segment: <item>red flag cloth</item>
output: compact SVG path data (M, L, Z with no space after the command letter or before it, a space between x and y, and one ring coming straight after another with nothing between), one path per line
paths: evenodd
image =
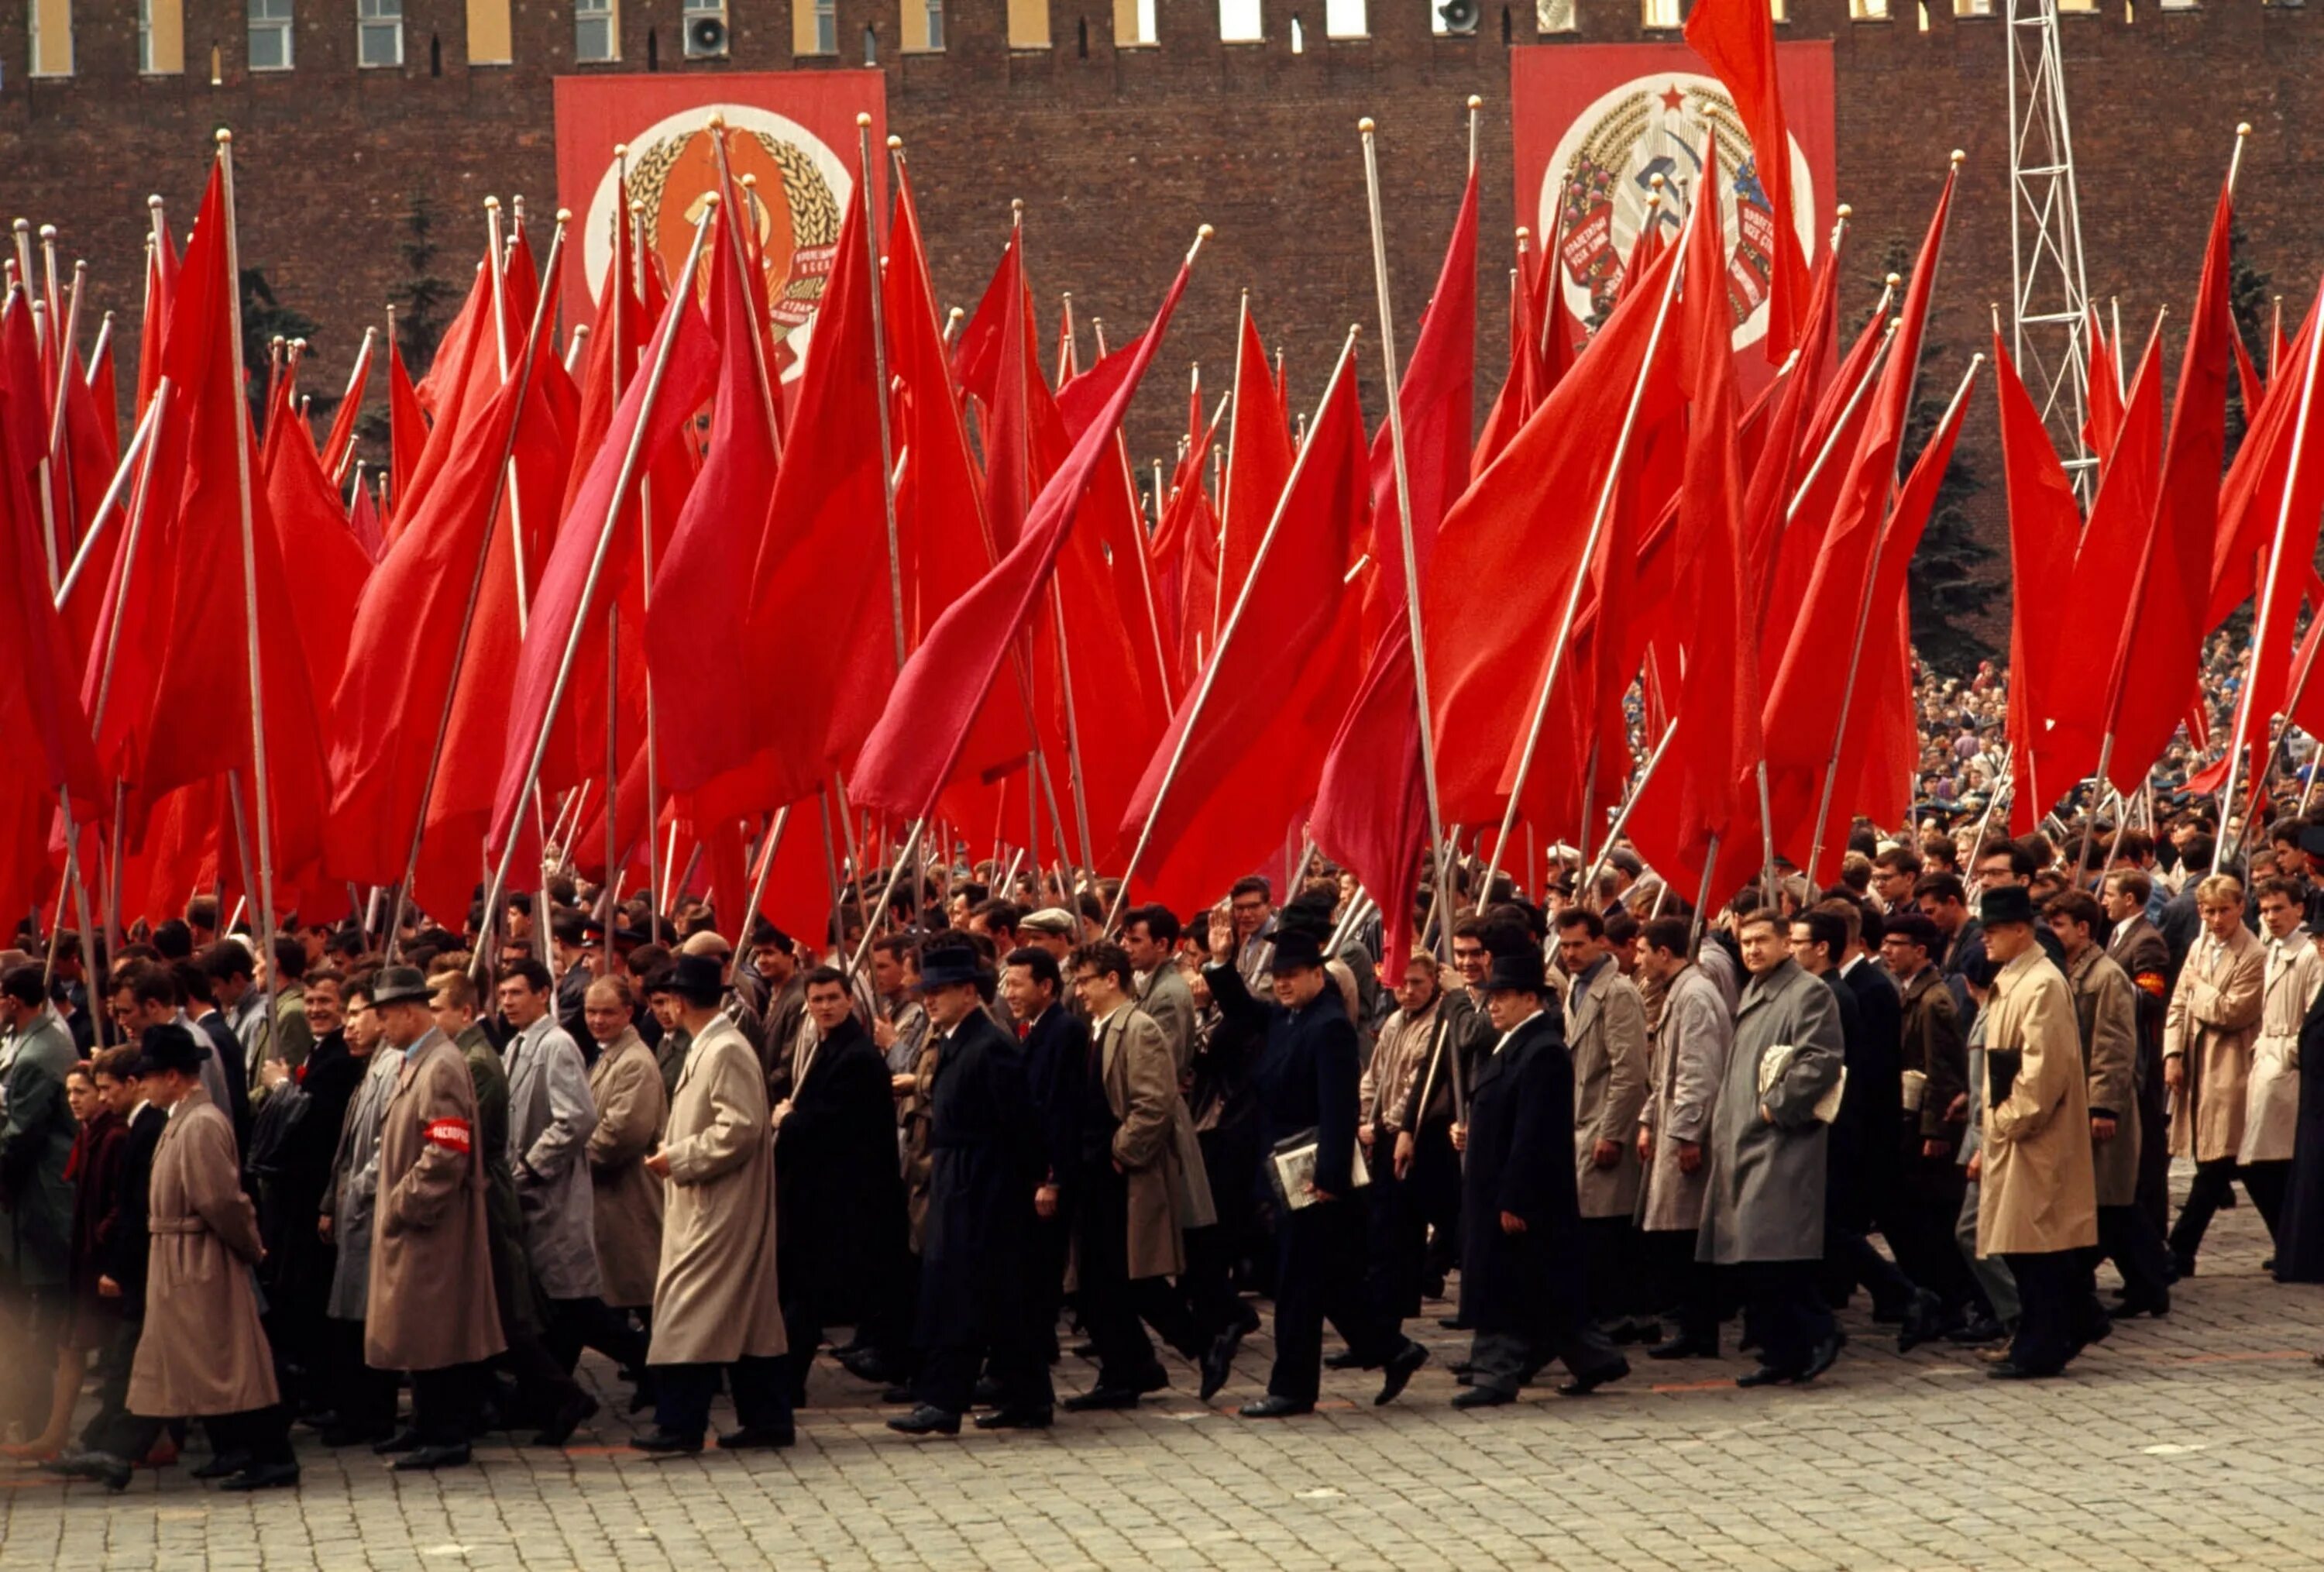
M375 564L384 556L386 546L383 530L373 501L370 488L359 479L354 490L347 515L347 526L372 563Z
M1100 461L1113 450L1114 430L1157 349L1187 281L1191 257L1178 271L1120 388L1036 500L1021 537L986 578L945 612L898 678L890 700L866 739L848 788L856 803L914 821L924 817L954 769L971 723L1047 581Z
M751 302L727 234L711 248L710 324L720 357L707 457L659 561L645 626L646 669L654 684L657 761L664 791L690 792L732 764L730 735L745 709L743 643L752 589L751 569L764 535L768 499L776 485L779 453L770 411L770 385L760 365Z
M406 500L428 438L428 424L404 365L397 341L391 336L388 376L390 427L390 504L392 514L407 514Z
M1016 541L1035 497L1055 470L1070 441L1039 371L1028 288L1023 283L1022 232L1013 230L1001 271L1016 279L1016 287L1004 289L1000 300L1001 328L992 345L991 382L982 389L989 415L984 430L985 496L997 549L1006 551Z
M470 290L439 339L429 367L413 389L420 408L432 419L439 420L446 414L445 401L466 378L467 367L477 345L482 343L490 356L493 313L490 271L500 259L488 254L476 268Z
M1225 489L1221 503L1221 568L1210 623L1211 644L1215 645L1221 625L1248 577L1260 540L1265 534L1292 470L1294 455L1287 414L1277 397L1271 367L1255 320L1245 305L1240 327L1236 383L1231 413Z
M1521 749L1552 658L1545 636L1556 629L1575 574L1585 569L1582 550L1614 464L1616 441L1648 362L1668 271L1681 254L1674 248L1616 306L1585 352L1588 374L1568 376L1534 414L1500 458L1446 513L1436 546L1442 563L1422 556L1424 624L1441 803L1448 823L1498 824L1507 796L1513 753ZM1650 377L1642 423L1657 425L1675 404L1675 381ZM1673 358L1668 334L1661 335L1655 363ZM1396 892L1374 892L1386 909ZM1476 593L1484 583L1497 587L1491 596Z
M337 689L361 592L374 564L348 528L336 494L300 421L279 421L263 462L267 504L281 559L297 565L299 586L290 606L311 691L327 698Z
M401 528L397 520L420 504L452 459L451 435L462 429L467 412L490 400L504 380L500 351L493 336L493 278L496 259L488 255L477 268L471 291L458 317L439 345L426 376L414 394L416 405L426 411L428 437L421 447L406 490L394 500L395 511L390 521L392 532Z
M136 416L142 420L161 375L161 350L166 339L170 304L175 291L179 264L174 246L157 208L152 230L153 245L149 247L145 288L145 305L140 336L134 408Z
M1261 864L1312 799L1339 707L1344 672L1355 659L1358 625L1344 566L1365 522L1370 464L1353 370L1353 341L1344 349L1267 535L1253 543L1253 567L1195 695L1179 707L1144 771L1120 826L1117 865L1147 836L1137 879L1150 899L1176 910L1195 910L1219 898L1236 879Z
M2142 552L2139 577L2120 621L2109 690L2115 697L2109 780L2125 795L2143 782L2195 698L2218 512L2225 438L2225 402L2233 326L2230 301L2231 192L2222 185L2173 399L2154 517Z
M2260 407L2265 393L2265 385L2243 341L2240 330L2230 332L2229 340L2237 375L2237 384L2246 418Z
M1509 305L1508 361L1504 379L1477 439L1471 463L1472 477L1489 466L1538 400L1539 336L1530 319L1531 296L1525 284L1524 253L1520 253L1520 267L1512 270Z
M1743 504L1740 570L1744 576L1751 620L1746 630L1755 643L1760 638L1769 602L1768 592L1784 542L1788 537L1792 501L1817 455L1804 445L1825 388L1825 371L1836 342L1838 323L1834 300L1838 259L1837 248L1827 251L1816 272L1796 359L1765 409ZM1868 356L1877 339L1868 332L1858 345ZM1835 475L1840 466L1826 464ZM1861 381L1860 366L1852 375Z
M2101 479L2120 435L2124 416L2124 401L2119 377L2119 346L2108 342L2094 306L2087 310L2085 331L2087 348L2086 416L2081 436L2097 462Z
M2120 623L2131 600L2141 550L2153 519L2159 475L2163 415L2159 321L2127 390L2124 426L2079 540L2067 595L2057 603L2052 678L2035 715L2039 778L2060 782L2077 782L2097 769L2108 708L2110 675Z
M2206 630L2214 630L2257 590L2264 557L2272 547L2299 426L2301 375L2292 375L2276 381L2247 411L2246 434L2221 485L2218 527L2212 559L2210 592L2202 622ZM2303 367L2316 331L2317 311L2313 302L2290 364ZM2289 556L2287 562L2306 559Z
M344 467L355 434L355 423L363 407L372 360L373 341L368 336L363 346L346 395L341 400L321 450L322 471L335 485Z
M560 520L569 507L603 442L617 398L636 373L642 310L632 282L637 273L630 225L616 223L613 254L600 287L581 384L575 446L558 512Z
M1765 0L1698 0L1684 21L1684 41L1707 61L1729 90L1751 146L1752 158L1738 172L1738 186L1755 185L1766 195L1766 208L1738 201L1744 247L1768 257L1771 264L1766 354L1770 364L1779 365L1808 329L1809 264L1798 240L1790 142L1782 100L1772 11ZM1771 233L1754 232L1760 222L1770 226Z
M716 375L716 350L695 306L690 286L671 297L657 326L645 366L626 390L594 464L560 530L532 601L510 704L508 742L495 792L486 849L488 860L499 861L512 830L544 733L558 723L555 689L576 629L586 630L617 598L641 559L636 531L646 526L634 492L649 457L674 439L709 394ZM622 473L634 446L641 460L628 475ZM651 369L656 356L665 357L658 384Z
M2043 734L2043 698L2055 680L2055 649L2059 624L2053 590L2068 584L2082 521L2073 487L2054 451L2039 410L2025 389L1997 329L1994 340L1997 393L2008 512L2012 596L2010 632L2007 733L2018 790L2013 794L2012 833L2023 833L2070 782L2056 782L2044 793L2037 751Z

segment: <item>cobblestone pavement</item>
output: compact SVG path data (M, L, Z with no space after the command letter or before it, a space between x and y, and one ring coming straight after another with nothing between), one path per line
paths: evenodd
M1260 1389L1271 1347L1256 1336L1214 1410L1193 1400L1194 1373L1173 1364L1174 1391L1130 1413L1061 1417L1055 1430L912 1442L886 1433L872 1394L824 1361L795 1450L654 1462L622 1447L630 1426L607 1415L563 1452L480 1446L477 1466L437 1477L392 1475L368 1452L327 1453L302 1430L303 1488L246 1499L203 1488L180 1469L141 1474L125 1496L29 1474L0 1474L0 1566L61 1568L650 1568L907 1567L1130 1569L1197 1567L1950 1568L2313 1567L2324 1563L2324 1375L2310 1356L2324 1341L2324 1295L2274 1285L2258 1271L2265 1238L2248 1202L2220 1216L2199 1276L2181 1285L2171 1318L2126 1324L2054 1382L1988 1383L1977 1354L1949 1347L1897 1358L1888 1329L1850 1311L1851 1345L1834 1371L1810 1389L1735 1390L1740 1359L1655 1365L1587 1401L1533 1391L1522 1404L1471 1414L1449 1409L1458 1338L1424 1323L1436 1357L1391 1408L1371 1408L1377 1377L1326 1373L1323 1409L1294 1422L1245 1422L1231 1410ZM1091 1368L1068 1356L1060 1391L1088 1384ZM613 1373L593 1358L587 1373L608 1393Z

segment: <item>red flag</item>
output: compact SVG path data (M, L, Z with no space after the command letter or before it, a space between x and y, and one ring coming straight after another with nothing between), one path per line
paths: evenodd
M1267 353L1246 302L1240 325L1237 373L1231 414L1225 488L1221 503L1221 567L1208 629L1213 646L1226 615L1248 578L1259 542L1272 520L1293 467L1294 456L1287 415L1277 399Z
M162 372L161 352L166 338L170 304L175 293L179 260L158 204L152 209L152 243L148 249L144 303L140 338L134 409L138 418L143 419Z
M1791 532L1790 515L1794 497L1817 454L1805 445L1825 389L1825 369L1836 342L1838 322L1833 301L1839 254L1828 249L1816 272L1796 360L1775 393L1759 428L1757 458L1749 463L1749 478L1742 506L1741 571L1751 615L1746 635L1756 644L1760 639L1769 600L1768 591ZM1842 375L1850 389L1863 378L1863 369L1851 353L1849 370ZM1858 344L1867 361L1878 338L1869 328ZM1836 476L1840 466L1828 463L1825 467Z
M428 439L428 425L401 356L398 341L391 335L388 375L391 459L390 464L390 504L395 516L409 513L406 502Z
M1809 328L1804 307L1809 294L1808 264L1797 235L1790 141L1782 101L1772 12L1766 0L1698 0L1684 21L1684 40L1707 61L1729 90L1751 145L1752 158L1738 173L1738 189L1755 186L1766 195L1765 209L1738 199L1743 246L1770 259L1770 284L1766 352L1769 364L1780 364Z
M1352 339L1342 356L1266 534L1252 546L1253 567L1194 697L1180 706L1145 769L1121 822L1116 861L1148 836L1138 876L1152 899L1179 911L1203 907L1264 860L1311 800L1338 708L1342 673L1353 662L1358 629L1344 567L1360 534L1369 486L1365 436L1356 388Z
M2247 410L2246 435L2222 482L2210 592L2203 620L2206 630L2216 629L2258 588L2260 564L2272 546L2299 425L2301 378L2295 375L2272 383L2258 404ZM2302 365L2317 328L2317 310L2313 303L2291 361Z
M2071 484L2053 448L2040 411L2021 382L1997 328L1993 347L2008 513L2012 586L2007 727L2015 775L2023 788L2013 794L2012 832L2022 834L2058 795L2058 781L2046 795L2042 789L2038 751L2043 735L2043 698L2055 680L2055 642L2059 624L2052 591L2068 584L2082 521Z
M2233 326L2229 297L2231 194L2223 184L2215 214L2173 402L2154 517L2140 556L2140 569L2119 625L2109 691L2115 696L2109 781L2126 793L2144 781L2195 698L2225 443L2225 401Z
M2088 310L2086 322L2088 375L2086 387L2087 413L2082 435L2091 453L2097 458L2100 478L2120 436L2125 413L2123 395L2118 375L2119 347L2107 341L2094 305Z
M372 361L374 339L367 332L346 394L341 400L321 450L322 472L335 484L341 472L355 435L355 422L363 406Z
M924 817L953 772L969 727L1006 654L1048 578L1099 462L1113 449L1114 430L1157 348L1188 278L1191 253L1167 294L1120 388L1036 500L1021 537L986 578L945 612L897 680L892 696L863 744L849 789L857 803L913 820Z
M264 463L267 506L282 560L297 564L299 587L290 602L294 628L312 692L327 699L338 687L361 592L374 562L347 526L337 496L300 421L286 421L278 422Z

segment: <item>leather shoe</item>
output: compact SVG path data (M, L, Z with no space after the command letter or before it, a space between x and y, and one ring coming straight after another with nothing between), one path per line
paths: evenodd
M1142 1395L1167 1390L1170 1384L1168 1373L1166 1368L1157 1360L1131 1377L1126 1386Z
M721 1451L787 1448L796 1444L796 1429L790 1427L779 1428L750 1426L746 1425L733 1431L718 1434L717 1446Z
M972 1422L978 1430L1021 1429L1045 1429L1050 1428L1053 1421L1052 1409L1047 1407L1038 1408L1004 1408L976 1416Z
M1627 1358L1618 1357L1611 1362L1574 1376L1559 1385L1557 1389L1560 1395L1570 1397L1585 1397L1601 1386L1624 1378L1631 1373L1631 1367Z
M1736 1378L1736 1385L1739 1388L1752 1388L1786 1383L1798 1379L1798 1373L1763 1364L1757 1368Z
M908 1414L887 1420L888 1428L901 1434L921 1436L938 1434L956 1437L960 1429L960 1414L922 1403Z
M1655 1345L1647 1350L1647 1357L1656 1360L1674 1360L1700 1357L1715 1358L1719 1356L1719 1346L1716 1338L1699 1338L1683 1335L1679 1337Z
M339 1448L355 1446L372 1446L387 1438L383 1433L374 1429L339 1425L322 1430L318 1437L319 1443L327 1447Z
M703 1438L698 1434L681 1434L658 1429L652 1432L632 1438L629 1444L632 1449L650 1454L668 1456L699 1454L703 1447Z
M531 1445L557 1449L565 1446L577 1428L599 1411L599 1402L592 1396L577 1388L534 1437Z
M1923 1344L1934 1340L1941 1332L1942 1302L1936 1294L1920 1289L1902 1318L1902 1324L1897 1334L1897 1352L1901 1355L1908 1354Z
M2040 1379L2059 1373L2053 1371L2041 1371L2021 1366L2010 1360L2005 1359L1990 1366L1986 1373L1988 1378L1998 1380L2026 1380Z
M471 1462L471 1448L466 1441L452 1445L435 1445L422 1446L397 1458L392 1466L394 1471L427 1471L442 1467L466 1466Z
M1969 1346L1986 1345L1999 1341L2006 1336L2006 1329L1997 1318L1979 1315L1946 1333L1947 1341L1958 1345Z
M422 1443L417 1429L406 1427L373 1444L372 1450L375 1455L385 1456L411 1452L419 1448Z
M1798 1377L1803 1382L1813 1380L1831 1368L1848 1341L1845 1333L1835 1330L1819 1343L1812 1354L1808 1364Z
M1285 1418L1313 1413L1314 1402L1270 1393L1261 1398L1245 1403L1237 1410L1241 1417L1254 1419Z
M221 1488L227 1491L246 1492L279 1487L295 1487L300 1481L300 1467L296 1462L253 1465L224 1482Z
M1345 1349L1323 1357L1322 1364L1324 1368L1335 1371L1342 1371L1361 1368L1363 1363L1352 1349Z
M2135 1318L2141 1315L2150 1315L2158 1318L2170 1315L2171 1302L2168 1289L2161 1289L2149 1295L2126 1295L2119 1299L2112 1314L2117 1318Z
M885 1386L900 1379L906 1373L899 1364L874 1347L841 1353L837 1361L849 1374L863 1382Z
M1462 1316L1457 1314L1452 1316L1439 1318L1437 1323L1440 1327L1449 1330L1472 1330L1472 1324L1466 1321Z
M116 1493L124 1491L132 1481L133 1468L127 1461L106 1454L94 1459L90 1465L91 1472L88 1476L105 1484L109 1491Z
M1226 1384L1231 1376L1236 1345L1231 1334L1222 1334L1201 1360L1200 1399L1206 1403Z
M1461 1410L1472 1410L1508 1404L1515 1401L1517 1394L1497 1387L1471 1387L1455 1395L1451 1401L1451 1407Z
M190 1477L206 1481L229 1478L244 1471L252 1466L253 1459L249 1452L241 1448L217 1454L209 1462L189 1470Z
M1084 1392L1065 1399L1060 1405L1065 1411L1074 1413L1132 1409L1138 1406L1141 1394L1137 1389L1127 1386L1111 1386L1102 1384Z
M1382 1406L1395 1400L1407 1385L1413 1374L1425 1364L1430 1356L1428 1349L1416 1341L1406 1339L1402 1348L1386 1362L1383 1385L1374 1400L1375 1406Z
M997 1380L987 1376L979 1378L973 1389L972 1397L972 1406L985 1407L999 1405L1004 1399L1004 1390Z

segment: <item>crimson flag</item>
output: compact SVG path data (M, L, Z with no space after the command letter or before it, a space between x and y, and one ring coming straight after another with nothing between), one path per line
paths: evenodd
M2058 793L2041 791L2037 749L2042 737L2043 698L2053 681L2058 619L2048 589L2067 584L2082 520L2071 484L2054 450L2040 411L2025 389L1997 329L1994 340L1997 393L2007 503L2013 593L2010 627L2007 733L2018 789L2013 795L2012 833L2024 833Z
M1791 144L1779 87L1773 13L1766 0L1696 0L1685 20L1683 36L1726 85L1750 143L1753 156L1738 179L1754 179L1765 192L1772 235L1744 234L1744 243L1771 258L1766 355L1769 363L1779 365L1809 328L1804 307L1809 292L1809 267L1798 238L1792 179Z

